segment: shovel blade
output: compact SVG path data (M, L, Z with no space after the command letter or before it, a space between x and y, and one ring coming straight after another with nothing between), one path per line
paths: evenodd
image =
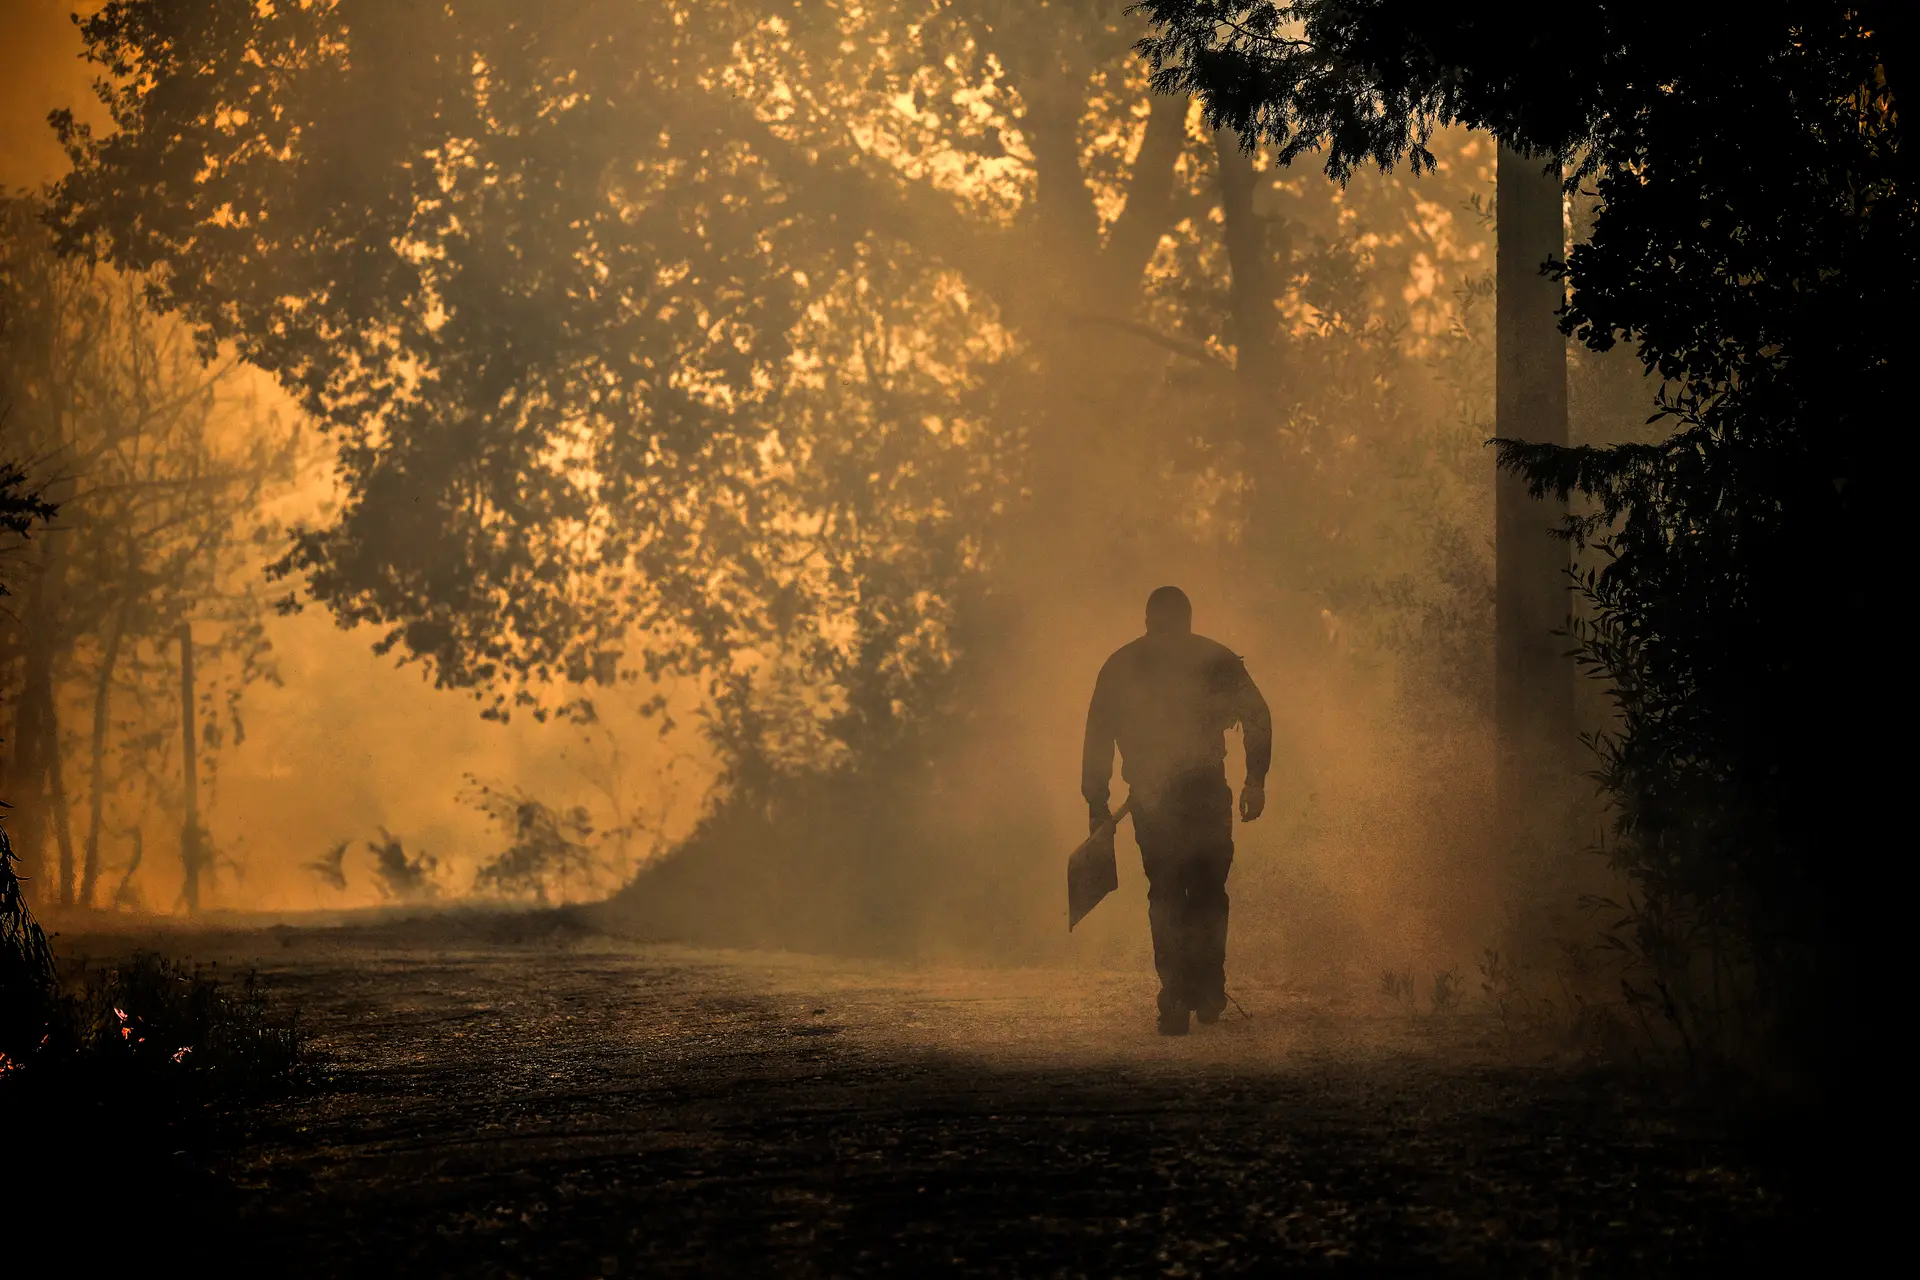
M1118 887L1117 866L1113 833L1110 827L1105 833L1104 839L1099 836L1090 837L1069 856L1067 868L1069 931L1109 894Z

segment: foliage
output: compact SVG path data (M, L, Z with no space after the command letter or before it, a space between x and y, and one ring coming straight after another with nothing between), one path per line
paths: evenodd
M654 667L690 666L728 684L739 655L837 628L871 557L895 547L979 565L980 515L1019 490L1020 407L980 379L1022 348L1044 357L1062 318L1043 283L1078 271L1082 296L1132 307L1157 240L1169 230L1206 264L1215 309L1226 262L1200 231L1213 200L1212 137L1191 137L1178 106L1151 108L1127 51L1134 26L1089 6L1083 31L1019 6L709 6L685 23L674 6L593 6L563 23L535 21L516 4L469 13L427 5L286 7L233 19L221 5L108 5L84 26L92 54L110 73L111 137L63 125L78 167L59 197L65 242L162 275L155 298L294 386L339 443L348 500L333 527L306 533L287 569L311 570L314 593L344 617L388 625L387 643L430 663L443 683L497 687L518 677L612 678L619 634L638 629ZM1366 324L1361 298L1324 296L1354 249L1334 242L1299 264L1315 322L1357 335ZM951 618L953 568L916 572L885 593L895 610L933 589L934 617L897 619L893 648ZM391 85L404 85L370 147L341 145ZM1099 375L1138 360L1136 338L1090 342L1081 329L1072 341L1100 350ZM158 199L170 173L205 173L186 198ZM1087 112L1119 137L1083 149L1076 140ZM1146 128L1152 151L1129 173L1123 152Z
M673 5L595 6L528 42L524 24L541 6L508 4L488 16L425 4L278 6L236 17L229 5L110 4L84 26L92 51L118 79L111 103L120 132L96 144L76 125L65 129L80 164L63 195L69 244L98 232L119 263L162 268L155 300L190 317L207 343L232 339L248 359L280 377L335 437L347 500L332 528L304 532L286 563L344 618L390 625L384 645L430 661L443 684L485 684L518 676L611 677L606 657L628 593L595 573L638 562L671 584L673 564L762 516L747 484L765 430L731 431L738 407L764 401L785 360L797 262L785 253L790 215L768 214L771 174L730 132L722 95L698 81L725 55L734 20L680 21ZM160 219L138 213L181 166L210 175L179 190ZM678 618L675 603L656 587L642 621ZM623 511L650 518L639 530L624 528Z
M323 883L337 891L343 891L348 887L344 867L344 858L351 845L351 840L341 840L332 845L322 857L306 863L305 868L315 874Z
M9 542L24 539L36 524L43 524L54 516L57 509L43 498L26 468L16 460L0 461L0 535L5 535ZM4 400L0 400L0 430L3 430L8 407ZM8 594L9 590L4 581L0 581L0 595ZM6 386L0 383L0 396L4 396Z
M476 891L531 898L543 906L592 894L601 864L595 845L595 830L588 811L583 806L559 811L520 790L500 790L470 779L469 802L492 820L510 845L481 866L475 880Z
M0 1078L21 1065L39 1048L58 998L57 972L44 932L31 915L16 869L16 857L6 830L0 827Z
M1382 972L1379 988L1381 994L1396 1006L1410 1015L1417 1013L1418 1007L1417 987L1411 970L1395 970L1389 969Z
M439 864L436 857L424 851L410 855L406 850L403 841L385 828L381 828L378 838L366 842L368 851L373 855L376 881L383 895L404 902L427 901L438 896L440 887L436 877Z
M228 1097L282 1089L302 1081L310 1064L295 1015L282 1018L271 1009L251 970L235 985L223 984L212 969L193 967L150 953L141 953L124 962L81 974L72 1006L69 1048L89 1072L111 1080L139 1081L197 1096L215 1092Z
M1895 91L1910 70L1897 5L1670 6L1652 37L1639 11L1618 5L1544 11L1522 24L1497 11L1413 10L1381 0L1309 0L1294 4L1148 0L1157 84L1201 94L1209 115L1292 157L1324 145L1328 172L1344 178L1365 162L1430 167L1435 129L1456 122L1490 129L1523 150L1564 157L1599 202L1590 238L1570 253L1564 329L1598 351L1627 340L1668 387L1656 411L1673 429L1658 443L1571 449L1505 443L1501 458L1542 492L1587 494L1595 509L1570 530L1606 561L1580 583L1591 610L1576 637L1584 660L1610 684L1619 718L1594 744L1616 821L1608 852L1636 887L1611 936L1638 965L1638 988L1699 1050L1722 1059L1763 1043L1775 1060L1827 1070L1871 1032L1850 999L1875 966L1864 958L1884 924L1846 883L1884 813L1871 708L1886 665L1861 647L1878 623L1891 537L1885 454L1903 401L1899 370L1920 255L1911 160L1903 160Z

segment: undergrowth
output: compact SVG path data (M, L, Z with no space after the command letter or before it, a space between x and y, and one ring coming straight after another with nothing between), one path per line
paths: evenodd
M40 1087L93 1086L147 1096L170 1095L183 1102L241 1098L293 1088L308 1079L313 1061L301 1041L297 1016L279 1017L269 1008L251 972L236 983L223 983L212 969L187 966L156 954L140 953L123 962L61 974L44 933L27 907L6 833L0 829L0 1090Z

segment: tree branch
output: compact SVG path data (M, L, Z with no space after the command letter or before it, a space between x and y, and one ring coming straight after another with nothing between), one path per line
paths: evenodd
M1215 370L1232 373L1235 363L1217 349L1166 334L1146 324L1121 318L1075 312L1066 318L1070 325L1106 328L1129 334L1185 358L1198 362Z
M1125 205L1110 230L1102 256L1110 263L1110 277L1137 283L1170 221L1174 208L1174 167L1185 147L1189 98L1158 93L1152 97L1148 122L1130 177Z

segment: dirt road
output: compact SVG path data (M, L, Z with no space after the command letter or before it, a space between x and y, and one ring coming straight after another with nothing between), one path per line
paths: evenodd
M373 930L245 933L191 940L198 958L257 965L276 998L296 1004L332 1067L324 1089L265 1109L192 1160L212 1171L212 1260L299 1275L837 1275L894 1272L1043 1275L1268 1273L1285 1266L1486 1274L1697 1273L1770 1257L1796 1239L1794 1194L1775 1171L1690 1111L1568 1062L1522 1065L1490 1027L1470 1016L1415 1019L1277 987L1237 992L1250 1011L1180 1041L1153 1037L1141 975L890 968L569 939L514 944Z

